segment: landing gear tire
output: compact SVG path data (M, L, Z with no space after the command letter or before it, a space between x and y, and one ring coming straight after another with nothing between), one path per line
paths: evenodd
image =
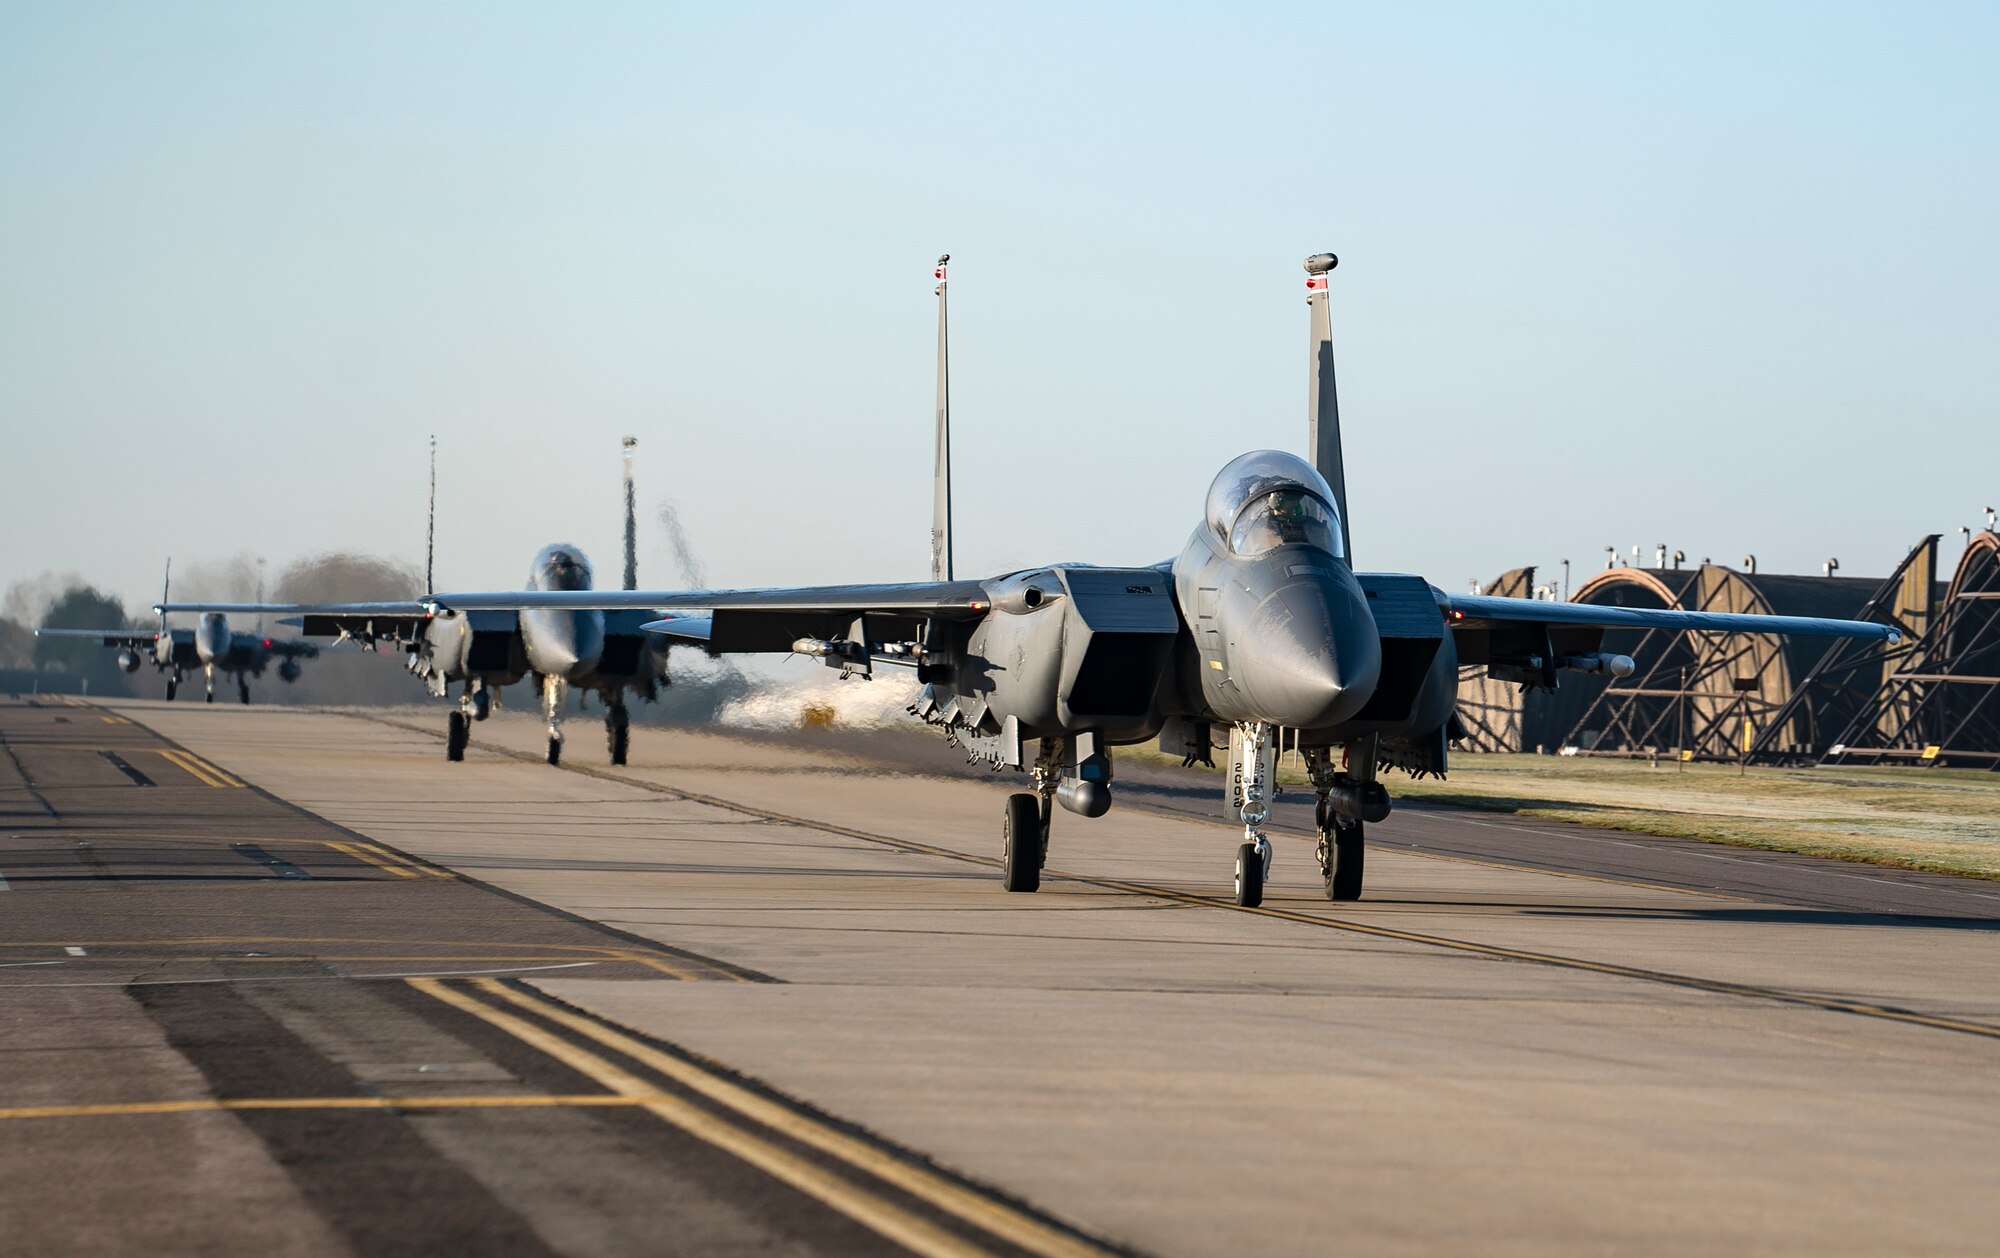
M472 694L472 719L482 721L489 717L492 704L492 694L483 687Z
M607 717L607 730L611 763L615 766L627 765L629 746L629 714L622 705L612 708Z
M463 760L469 741L469 722L466 714L461 711L453 711L448 716L447 748L447 761L458 762Z
M1254 843L1246 842L1239 846L1236 859L1234 888L1236 904L1243 907L1258 907L1263 900L1265 865L1263 857Z
M548 739L547 748L547 763L552 766L559 765L562 748L562 739L553 736Z
M1321 861L1327 896L1332 901L1356 901L1362 897L1365 862L1365 832L1362 822L1337 822L1323 833Z
M247 680L239 680L239 692L240 702L244 705L250 704L250 696L247 683Z
M178 687L178 679L171 678L167 680L165 687L165 699L170 702L175 699Z
M211 704L215 701L214 691L210 689L205 692L205 702Z
M1046 853L1046 830L1042 822L1040 800L1036 794L1023 792L1010 795L1005 807L1003 833L1004 837L1003 888L1010 893L1032 893L1039 889L1041 867Z

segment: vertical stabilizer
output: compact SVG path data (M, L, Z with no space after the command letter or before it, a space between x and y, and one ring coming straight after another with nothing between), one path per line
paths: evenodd
M624 548L623 590L637 590L637 571L636 548L637 540L635 494L633 475L633 450L637 442L636 437L626 436L623 440Z
M1312 354L1309 393L1310 422L1308 448L1310 460L1331 486L1340 518L1343 545L1351 562L1353 557L1330 322L1329 297L1329 274L1337 265L1336 255L1324 252L1305 259L1309 307Z
M938 349L936 379L936 412L933 521L931 533L931 574L933 580L953 580L951 521L947 270L949 258L948 254L939 257L935 272L938 307Z

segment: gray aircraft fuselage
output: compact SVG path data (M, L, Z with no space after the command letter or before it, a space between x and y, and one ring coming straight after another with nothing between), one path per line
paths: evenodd
M935 698L950 697L964 726L989 731L1012 722L1009 738L1058 738L1092 730L1114 745L1148 741L1175 717L1204 724L1265 723L1298 732L1305 742L1327 745L1374 733L1429 749L1452 715L1457 663L1445 621L1427 582L1396 574L1355 574L1343 556L1332 491L1312 466L1289 454L1264 450L1236 459L1217 477L1205 515L1174 562L1152 568L1122 569L1061 565L983 581L992 610L965 628L948 667L927 673Z

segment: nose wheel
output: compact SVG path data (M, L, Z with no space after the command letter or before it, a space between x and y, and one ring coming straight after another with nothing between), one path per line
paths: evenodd
M1271 844L1265 836L1258 834L1254 840L1242 843L1237 850L1234 887L1236 904L1243 907L1256 907L1261 905L1272 856Z
M551 732L547 742L546 758L549 765L554 766L559 765L563 742L561 735L557 732Z

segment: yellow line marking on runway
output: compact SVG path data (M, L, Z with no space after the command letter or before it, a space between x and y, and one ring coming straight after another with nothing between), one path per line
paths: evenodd
M679 1097L659 1097L641 1103L648 1112L780 1180L914 1252L932 1258L973 1258L992 1251L939 1227L884 1198ZM411 986L480 1019L552 1057L619 1095L658 1097L647 1084L614 1063L530 1023L433 979L410 979Z
M178 1114L182 1113L290 1110L354 1110L640 1106L662 1098L665 1094L595 1094L503 1095L404 1097L311 1097L295 1098L199 1099L0 1108L0 1120Z
M126 718L115 716L102 716L102 721L109 725L129 725L133 723Z
M1035 1253L1081 1258L1105 1251L918 1164L912 1163L761 1095L720 1074L664 1052L544 998L520 992L494 980L480 979L470 985L587 1037L759 1123L873 1175L938 1208Z
M158 754L212 787L244 788L245 783L218 767L189 752L179 749L155 749Z
M408 879L417 879L419 875L415 870L399 863L394 862L372 852L359 845L338 841L327 840L326 845L352 858L362 861L400 877Z
M376 843L359 841L349 842L325 840L326 845L405 877L429 877L450 880L456 877L450 871L426 864L387 849Z

